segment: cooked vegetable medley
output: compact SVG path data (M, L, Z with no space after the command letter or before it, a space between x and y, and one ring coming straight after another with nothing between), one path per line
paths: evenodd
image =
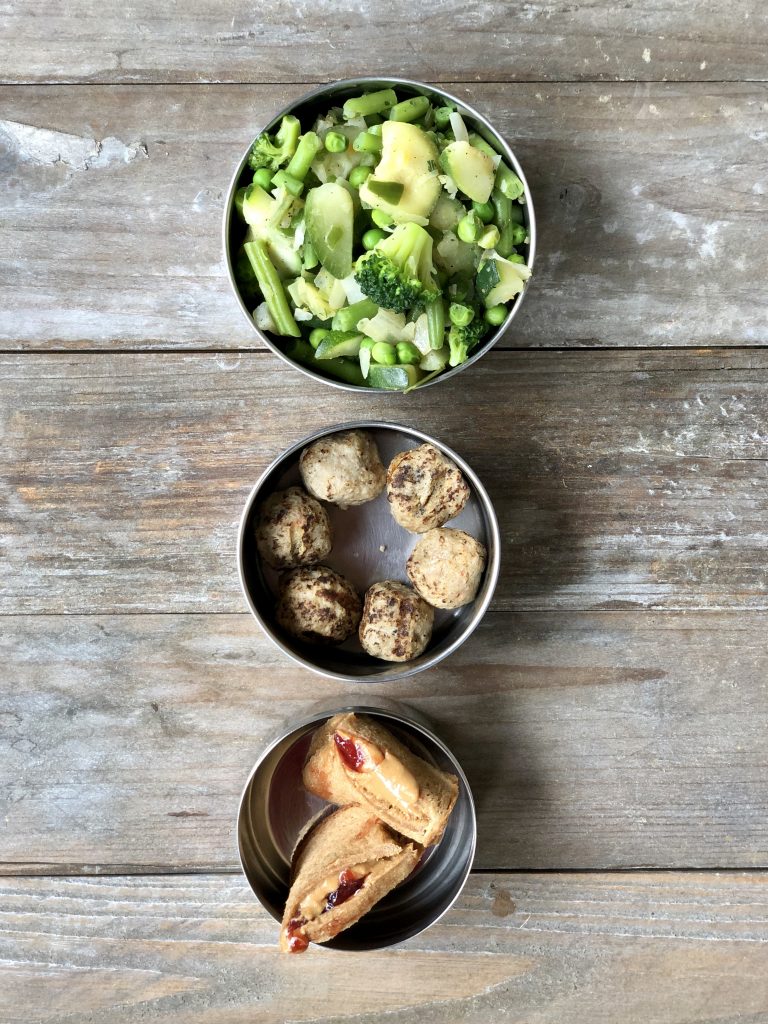
M263 132L254 143L247 161L254 180L236 191L236 211L244 223L244 239L234 261L237 283L258 327L285 340L284 351L292 359L316 371L353 384L406 391L467 360L486 334L501 324L530 274L523 253L528 242L522 206L525 201L523 184L488 143L470 129L452 106L435 106L423 95L400 100L392 88L349 98L342 107L333 107L306 132L296 117L286 114L273 136Z

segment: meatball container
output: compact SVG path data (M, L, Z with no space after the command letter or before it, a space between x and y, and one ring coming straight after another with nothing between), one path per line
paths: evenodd
M238 566L241 585L248 607L268 637L293 661L318 674L348 682L378 682L399 680L434 666L458 649L478 626L491 601L498 577L500 560L500 536L495 512L482 482L463 459L442 442L416 429L386 422L348 422L318 431L293 444L273 461L262 474L249 495L241 518L238 540ZM456 464L470 487L470 498L460 515L445 525L466 531L486 546L487 563L475 601L451 611L435 609L433 635L424 653L408 662L388 662L375 659L362 650L356 636L338 646L305 643L282 630L274 617L279 573L260 562L255 539L255 525L261 503L274 491L301 483L298 466L300 452L314 441L348 430L366 430L374 436L385 469L396 453L428 442ZM408 556L422 535L410 533L395 523L385 491L373 501L346 510L324 503L334 531L334 547L324 563L351 580L361 597L373 582L390 579L408 583L405 569Z
M242 795L237 824L239 854L243 872L257 899L277 922L281 921L289 886L291 857L298 838L306 825L333 807L302 788L301 772L313 732L331 716L349 711L374 717L422 758L459 777L459 795L440 843L428 848L411 876L381 900L369 913L330 942L310 947L306 955L323 948L359 951L386 948L419 934L440 919L456 901L471 870L476 844L476 820L472 793L461 766L421 713L397 702L378 697L371 702L342 706L318 705L303 716L283 727L261 754L249 776Z
M434 85L400 78L361 77L343 80L320 87L299 98L277 113L261 130L272 132L287 113L298 117L305 132L310 128L316 117L332 106L343 104L346 98L360 93L390 87L397 90L401 99L422 95L439 105L453 103L468 125L496 149L522 182L525 190L524 221L529 237L525 262L532 270L536 249L536 224L532 197L524 172L508 143L487 119L463 100ZM342 382L313 371L293 361L282 351L280 339L257 328L250 310L239 291L233 268L233 259L245 231L237 218L234 199L237 189L250 183L247 160L252 144L251 140L234 173L226 199L223 223L223 240L226 271L237 302L255 335L285 363L306 376L343 390L365 393L400 393ZM503 336L519 309L531 282L530 278L514 302L505 321L483 340L469 359L457 367L445 371L421 386L428 387L449 379L473 364Z

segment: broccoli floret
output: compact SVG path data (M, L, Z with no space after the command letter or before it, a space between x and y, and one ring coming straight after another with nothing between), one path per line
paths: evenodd
M402 313L410 309L417 308L438 291L433 279L432 238L425 229L414 223L409 222L399 226L358 261L355 279L362 291L380 307Z
M449 365L455 367L466 361L471 351L479 342L488 329L488 324L480 317L476 316L471 322L464 326L451 325L448 336L450 354Z
M248 158L248 163L252 170L257 170L264 167L274 171L289 161L296 149L301 127L297 118L292 115L286 115L282 120L277 133L271 137L268 133L264 132L255 140Z

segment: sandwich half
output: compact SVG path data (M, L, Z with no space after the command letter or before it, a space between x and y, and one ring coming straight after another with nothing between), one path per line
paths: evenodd
M367 716L345 713L331 718L314 735L303 771L303 784L308 791L338 805L359 804L399 833L424 846L436 843L441 837L458 795L458 781L455 776L438 769L413 753L377 722Z
M337 809L307 833L296 848L292 872L293 878L286 904L280 934L280 949L285 952L302 952L310 942L325 943L356 922L412 872L423 851L421 847L396 836L369 811L356 804Z

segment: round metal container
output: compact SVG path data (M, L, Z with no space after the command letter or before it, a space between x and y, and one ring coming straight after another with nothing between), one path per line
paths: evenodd
M238 567L242 589L251 611L269 638L297 663L322 675L351 682L377 682L401 679L437 664L460 646L477 627L491 600L498 578L500 558L500 537L496 516L489 497L479 478L464 460L442 442L412 428L384 422L366 421L345 423L313 433L286 449L264 472L249 495L241 520L238 541ZM255 542L254 529L260 503L272 492L301 483L298 467L300 452L311 442L349 429L363 429L373 434L385 468L397 453L429 442L455 463L462 472L470 488L470 498L461 514L447 525L464 530L486 546L488 563L475 601L450 612L435 609L433 636L424 654L406 663L381 662L363 652L356 637L339 646L307 644L292 637L277 625L274 614L279 573L261 564ZM400 527L392 516L385 491L372 502L346 510L324 503L334 531L334 548L323 562L349 579L361 595L375 581L389 579L407 582L405 562L420 537Z
M298 838L307 823L332 807L304 790L301 780L302 767L314 731L331 716L349 711L376 718L419 756L459 778L459 795L440 843L428 849L414 872L358 922L324 947L357 951L385 948L419 934L442 917L458 898L472 867L476 842L476 822L473 798L465 774L450 750L432 731L423 715L398 703L378 698L372 703L322 708L285 727L264 751L251 772L242 795L238 818L238 843L241 866L254 894L276 921L281 921L289 888L291 857Z
M480 135L499 152L524 185L526 201L523 207L524 221L529 237L526 262L529 268L533 267L536 248L536 225L532 196L522 168L507 142L483 116L461 99L435 86L400 78L374 78L362 77L339 81L319 88L301 97L276 114L263 130L269 132L275 129L284 115L293 114L301 120L303 130L308 130L317 116L361 91L392 87L398 90L401 99L422 94L438 104L449 102L455 105L470 128ZM344 383L314 372L288 358L281 349L279 340L258 328L239 291L233 270L232 253L239 246L244 230L235 213L234 197L238 188L251 182L251 174L246 167L250 143L232 178L224 210L223 239L226 270L236 299L251 328L264 344L286 363L307 376L343 390L365 393L399 393ZM482 341L472 356L464 363L437 376L422 386L427 387L451 378L477 361L505 332L518 311L530 284L530 279L515 300L505 321Z

